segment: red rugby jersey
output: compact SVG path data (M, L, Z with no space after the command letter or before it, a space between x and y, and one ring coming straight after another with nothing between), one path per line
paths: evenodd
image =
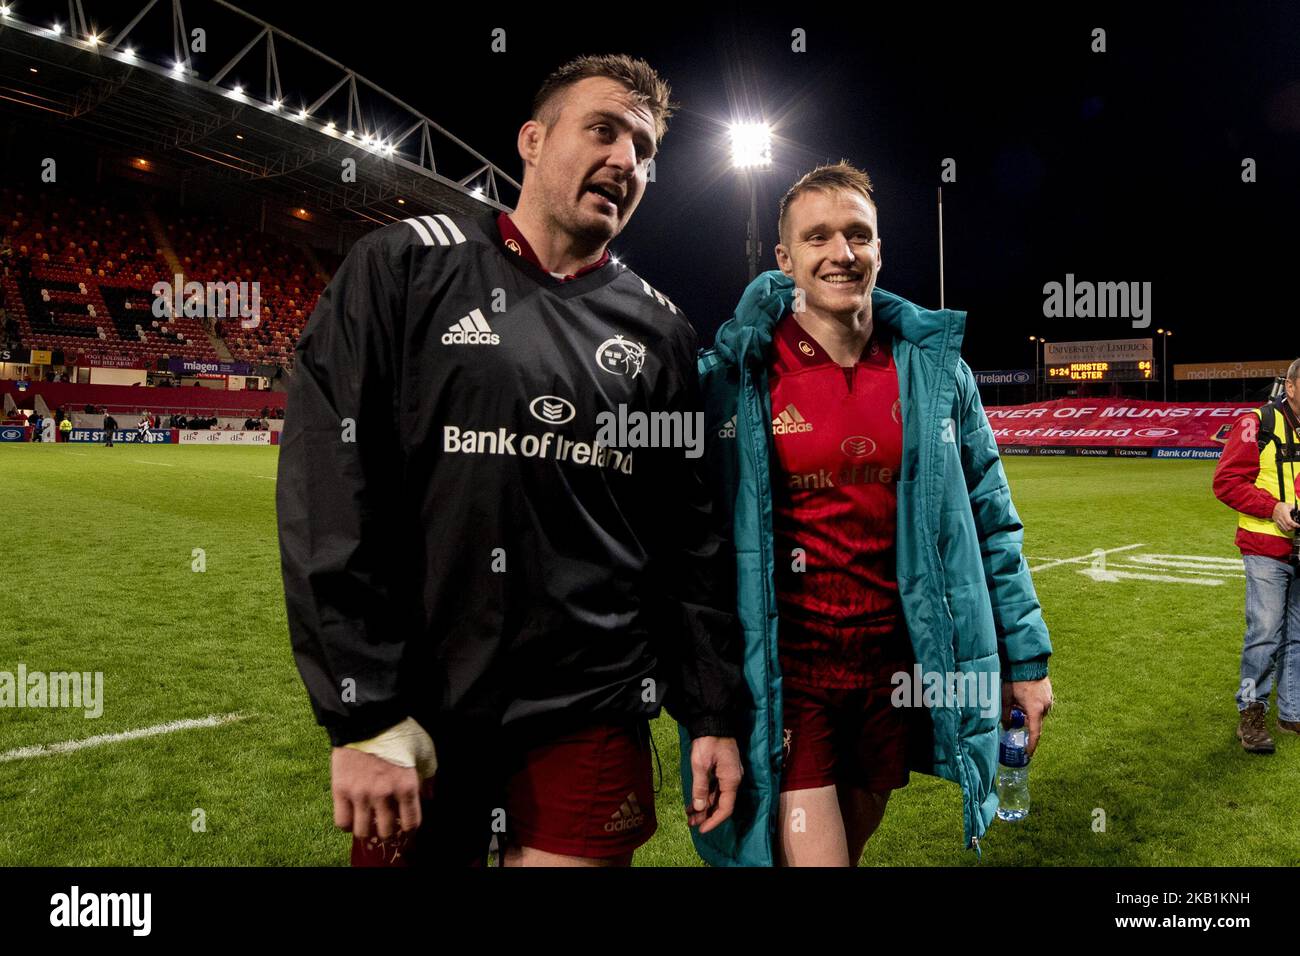
M797 683L828 689L859 689L870 685L881 664L909 664L910 646L897 630L902 618L896 578L896 486L902 458L902 430L898 378L887 330L877 325L856 366L842 369L788 312L775 327L769 370L775 452L772 471L779 652L784 677Z

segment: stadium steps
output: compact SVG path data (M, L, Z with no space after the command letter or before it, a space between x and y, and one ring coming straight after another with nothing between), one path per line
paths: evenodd
M143 209L143 214L159 250L161 251L172 275L183 275L184 271L180 260L171 244L166 230L155 209L150 206ZM212 348L222 362L233 362L234 358L224 341L214 333L207 322L199 322Z
M205 323L203 326L205 332L214 350L217 354L220 360L224 362L235 362L234 357L224 341L210 330Z
M146 206L142 211L143 216L152 234L158 249L163 255L169 270L174 275L183 273L181 262L170 242L165 227L152 206Z
M329 283L331 276L316 256L315 252L309 244L300 242L299 246L315 274L325 286Z

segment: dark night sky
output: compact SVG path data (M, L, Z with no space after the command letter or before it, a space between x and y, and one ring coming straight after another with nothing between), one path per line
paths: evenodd
M548 70L578 53L624 51L644 56L670 81L683 108L672 123L645 200L614 250L682 307L706 336L730 313L745 281L746 192L725 164L725 123L745 111L759 113L777 125L776 169L767 175L760 200L766 268L772 262L777 198L795 177L818 162L845 157L868 169L876 183L885 260L881 285L927 306L938 306L936 188L945 156L957 159L957 181L944 187L948 305L970 312L965 355L975 368L1028 367L1035 333L1055 340L1137 336L1127 319L1044 319L1042 285L1072 272L1079 280L1152 282L1153 325L1175 328L1170 362L1285 357L1300 353L1291 285L1300 190L1300 7L1284 4L1179 5L1174 15L1134 14L1092 3L1075 11L988 4L958 15L939 8L883 17L869 5L794 5L784 14L746 7L672 7L663 3L546 5L546 14L463 12L466 4L367 3L365 18L323 14L321 6L245 0L238 5L333 56L404 99L518 177L515 137L536 87ZM808 53L790 51L790 30L807 29ZM493 27L507 29L507 53L489 51ZM1259 182L1241 182L1242 158L1257 159ZM1106 28L1108 52L1090 52L1092 28Z

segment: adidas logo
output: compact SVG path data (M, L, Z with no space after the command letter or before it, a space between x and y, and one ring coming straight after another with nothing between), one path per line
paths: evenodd
M813 431L813 425L806 421L791 402L773 421L773 434L780 435Z
M500 341L499 335L492 332L480 310L476 308L458 322L450 327L448 332L442 335L441 340L443 344L498 345Z
M629 793L618 810L611 814L611 820L604 825L604 831L609 832L619 832L640 827L645 821L645 816L638 804L635 793Z
M661 305L667 307L674 315L678 312L677 308L666 296L654 289L643 279L641 279L644 293L655 299Z
M420 240L427 246L447 246L464 243L467 239L449 216L440 213L430 216L429 215L402 220L412 228Z
M721 438L736 438L737 415L733 415L719 430L718 435Z

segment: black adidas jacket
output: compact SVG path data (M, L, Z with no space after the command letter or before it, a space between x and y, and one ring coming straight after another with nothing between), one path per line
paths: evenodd
M731 566L696 465L680 448L604 448L593 445L599 411L700 411L694 331L679 310L626 267L613 263L563 283L503 247L493 213L474 217L426 216L389 225L359 240L321 297L297 347L279 459L277 507L288 620L296 660L317 717L335 745L365 739L411 715L436 737L439 727L552 728L632 715L655 716L663 704L692 735L737 735L745 703Z

